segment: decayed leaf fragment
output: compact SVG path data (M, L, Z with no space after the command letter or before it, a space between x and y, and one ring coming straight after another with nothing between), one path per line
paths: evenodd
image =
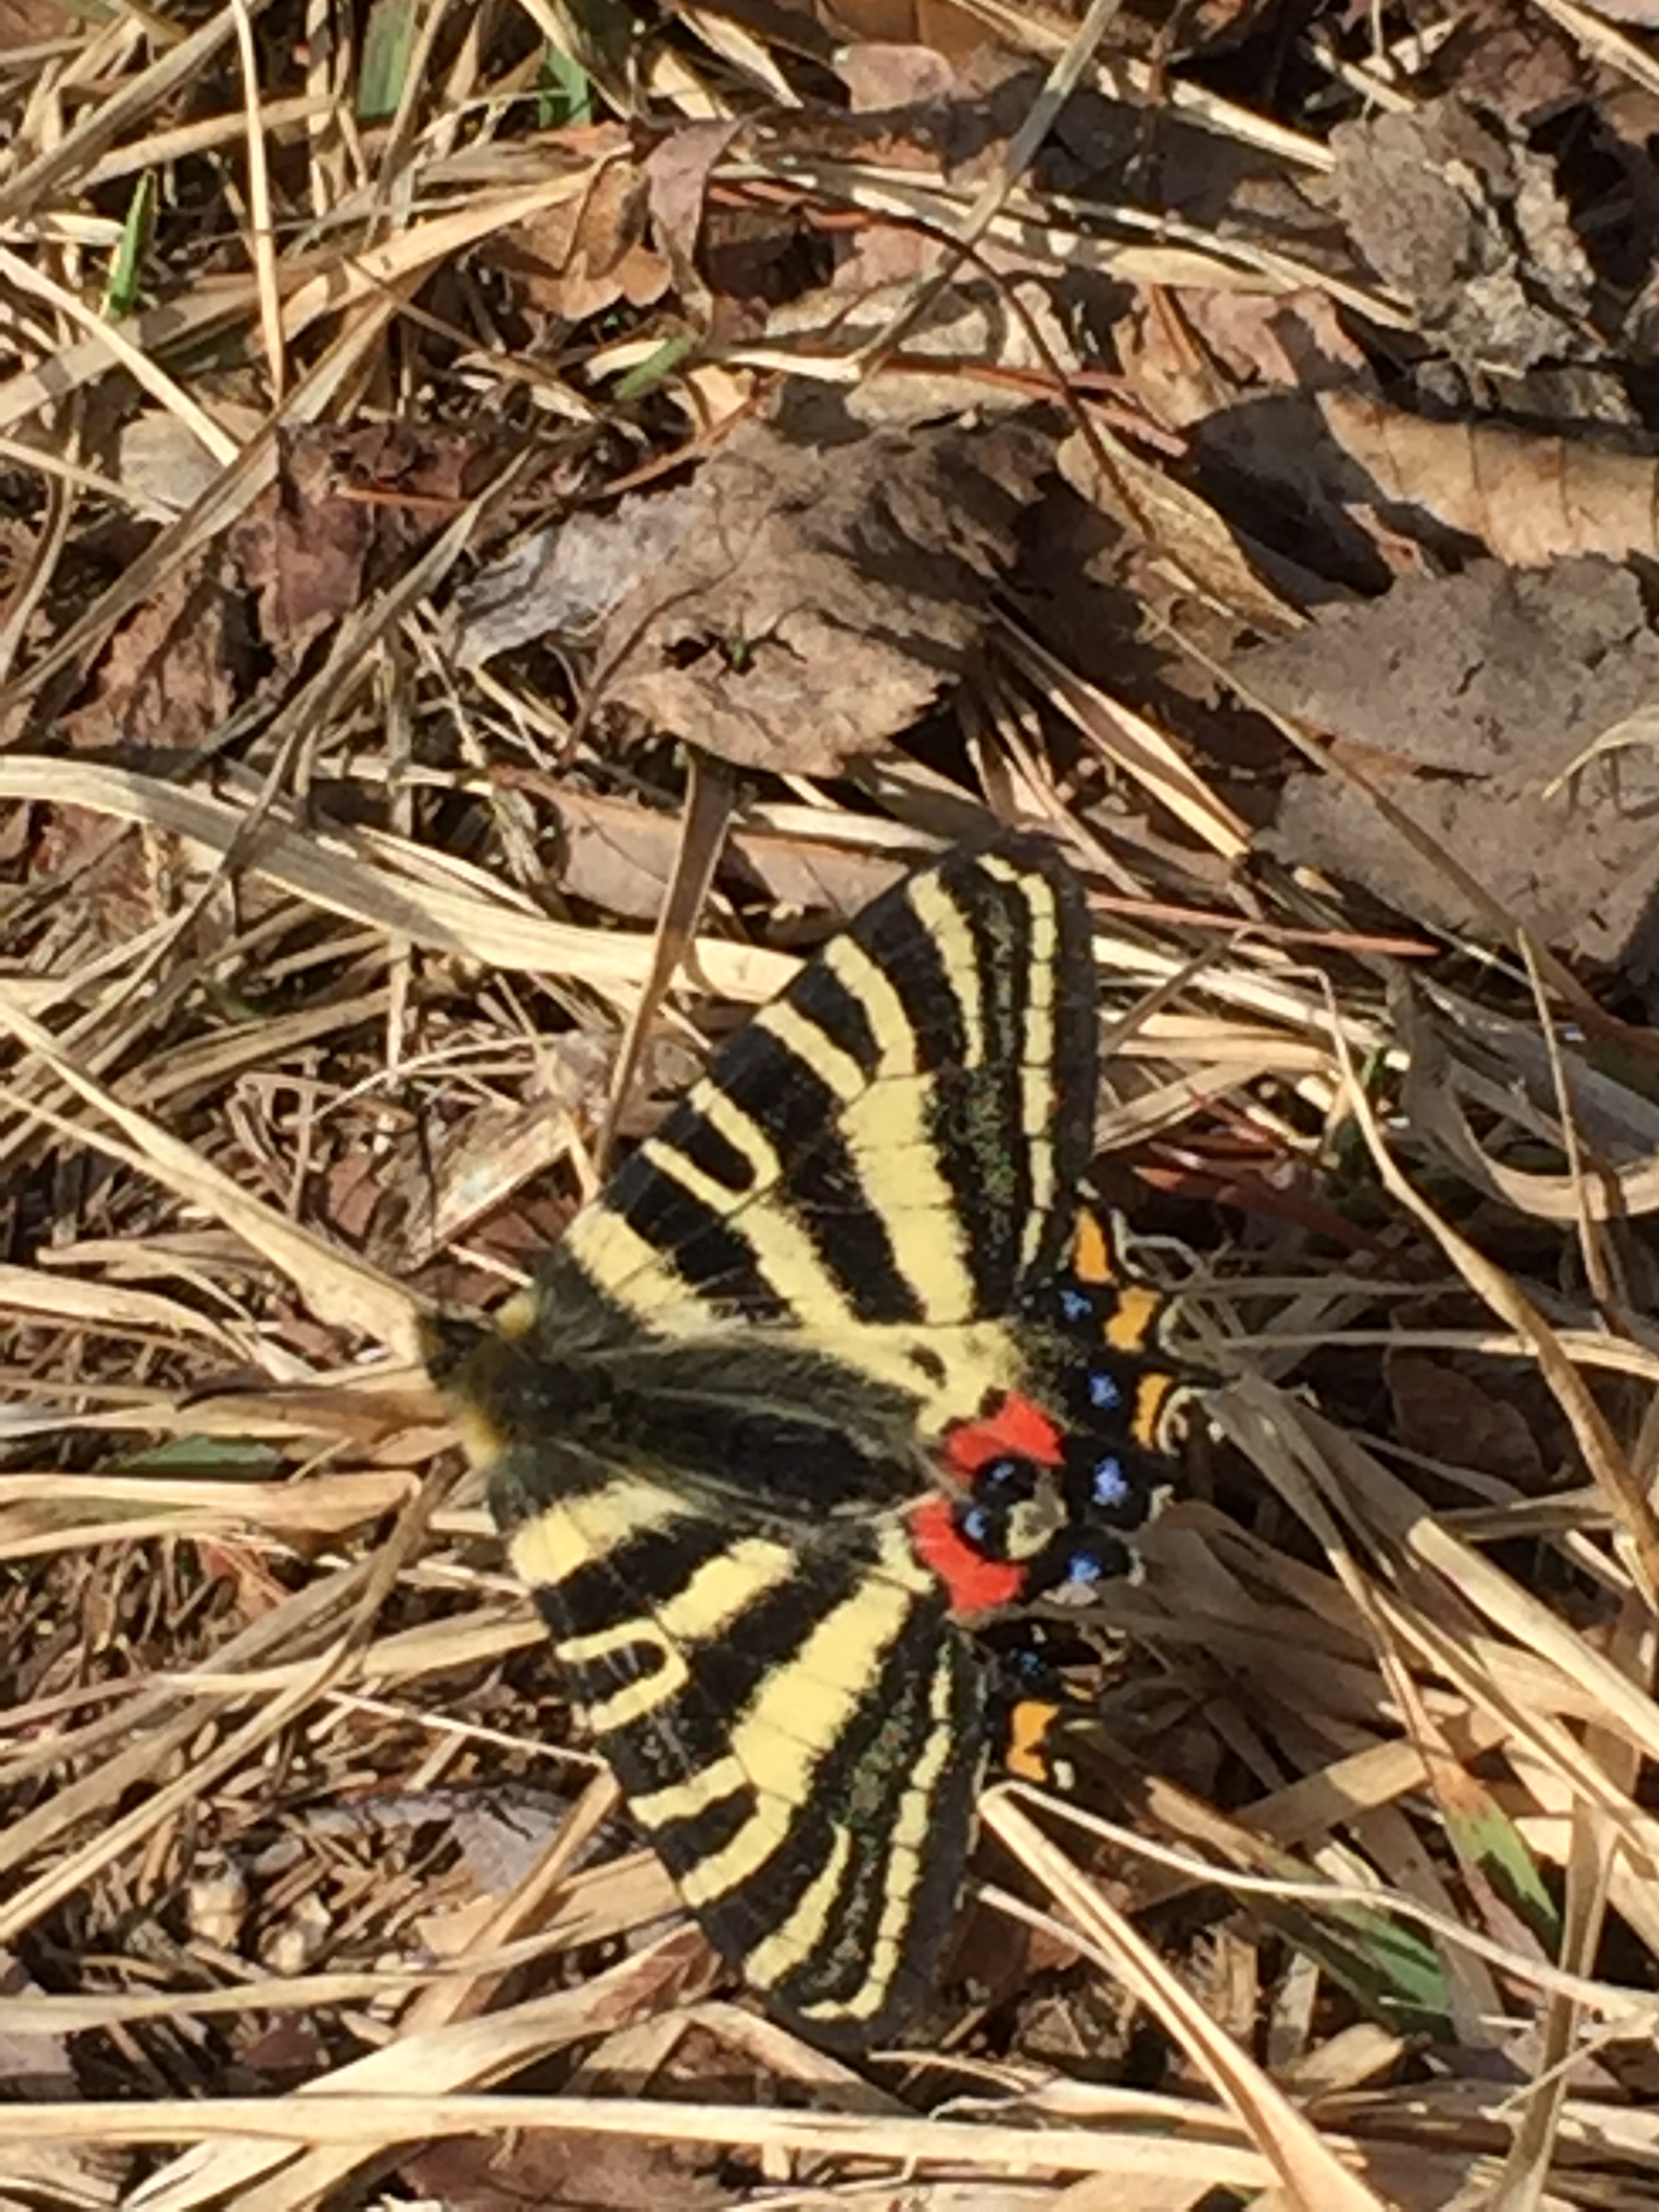
M1419 328L1438 338L1455 358L1468 364L1522 370L1547 357L1580 357L1595 348L1583 323L1595 287L1592 270L1557 192L1550 165L1518 138L1506 138L1498 122L1449 97L1411 114L1392 113L1339 125L1331 135L1337 161L1332 186L1353 240L1373 269L1414 304Z

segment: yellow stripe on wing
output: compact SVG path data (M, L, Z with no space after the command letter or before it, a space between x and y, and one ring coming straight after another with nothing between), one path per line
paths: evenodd
M857 1713L860 1702L910 1617L915 1592L884 1578L870 1576L821 1619L799 1650L765 1677L751 1703L731 1726L730 1751L759 1793L756 1814L726 1846L701 1862L684 1881L684 1893L693 1906L718 1900L761 1869L788 1833L795 1810L810 1799L814 1771Z
M1058 1196L1054 1133L1060 1109L1053 1060L1057 1047L1056 994L1060 977L1060 917L1056 893L1046 878L1021 873L1000 862L988 859L987 869L1017 885L1024 901L1029 918L1030 942L1023 1005L1024 1040L1021 1053L1021 1124L1030 1164L1031 1207L1022 1232L1022 1266L1027 1269L1036 1261L1048 1219Z
M938 1791L951 1763L959 1752L955 1732L965 1717L955 1711L955 1680L946 1650L940 1650L929 1689L929 1717L932 1726L879 1844L883 1862L881 1914L866 1958L863 1981L853 1996L804 2008L805 2016L834 2023L872 2019L884 2008L905 1960L908 1933L926 1874L925 1855L929 1844Z
M927 1111L933 1092L933 1080L919 1069L915 1032L902 1000L883 969L855 940L842 938L830 945L823 957L836 978L862 1001L884 1051L882 1066L874 1082L849 1103L842 1121L844 1134L855 1159L863 1197L884 1223L897 1265L914 1289L927 1322L943 1326L969 1321L975 1312L975 1295L967 1261L960 1213L928 1129ZM941 900L934 902L951 917L957 937L967 935L957 909ZM953 949L940 945L948 964Z

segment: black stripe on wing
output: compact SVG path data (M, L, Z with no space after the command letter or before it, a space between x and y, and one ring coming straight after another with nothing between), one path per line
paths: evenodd
M886 1224L866 1198L856 1158L840 1130L841 1100L817 1068L785 1041L758 1024L718 1064L712 1079L723 1097L750 1112L782 1167L768 1188L766 1202L780 1206L805 1230L816 1261L857 1320L872 1322L920 1319L922 1312L913 1286L898 1265ZM759 1178L750 1160L749 1188L731 1215L718 1218L707 1206L690 1233L663 1236L647 1219L646 1191L672 1176L675 1154L696 1163L707 1116L681 1113L618 1174L607 1202L659 1249L672 1252L676 1271L699 1295L759 1318L777 1306L776 1286L756 1284L754 1270L732 1264L732 1239L744 1239L744 1211Z
M957 1916L976 1824L976 1798L987 1754L986 1670L938 1607L918 1600L903 1638L889 1651L857 1717L825 1758L784 1853L722 1906L740 1937L748 1923L779 1920L800 1905L845 1837L852 1844L825 1900L813 1914L811 1941L769 1985L769 2002L816 2038L857 2047L888 2039L932 2001Z

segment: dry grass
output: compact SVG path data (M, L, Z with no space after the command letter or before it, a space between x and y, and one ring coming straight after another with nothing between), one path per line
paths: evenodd
M1044 2203L1088 2176L1115 2208L1198 2205L1208 2190L1310 2207L1651 2204L1659 1850L1644 1763L1657 1758L1648 1257L1621 1218L1651 1205L1652 1056L1561 974L1535 982L1503 916L1490 962L1364 929L1324 888L1238 872L1250 838L1220 777L1001 613L952 778L921 738L840 776L752 776L733 834L855 905L886 862L999 811L1054 823L1096 890L1113 1060L1102 1144L1137 1164L1147 1212L1201 1246L1191 1304L1225 1446L1158 1528L1149 1578L1114 1614L1131 1639L1086 1758L1085 1826L997 1792L987 1820L1026 1872L1002 1917L1043 1923L1028 1954L981 1919L964 1955L988 2012L956 1997L949 2036L859 2076L713 1995L708 1958L561 1722L539 1640L411 1360L417 1297L490 1297L586 1188L618 1034L653 1009L660 962L641 920L705 855L624 843L623 815L671 823L686 788L677 751L624 752L596 715L596 672L460 665L447 619L456 588L510 531L665 476L784 381L872 379L919 305L891 307L856 348L746 337L678 371L660 351L693 300L570 311L532 356L502 335L504 246L562 211L592 216L625 138L534 131L541 54L523 19L435 10L381 112L352 109L365 55L245 0L183 32L138 14L71 23L1 70L0 295L14 370L0 388L9 559L0 823L12 823L0 994L9 1246L0 1515L4 1791L0 2199L29 2205L295 2208L446 2185L409 2148L483 2134L507 2170L545 2137L541 2201L649 2202L678 2185L891 2201L907 2173L965 2203ZM811 143L716 155L728 204L921 234L1146 282L1342 284L1237 240L1117 232L1034 187L1015 149L982 189ZM285 441L411 417L485 459L478 481L364 495L428 525L313 635L268 628L263 657L204 648L204 601L253 591L232 552L285 483ZM623 69L552 7L531 15L659 124L741 114L803 82L790 57L695 9ZM710 903L674 968L670 1045L725 1029L793 969L755 897ZM96 305L141 177L161 198L131 314ZM177 692L123 661L122 636L161 608ZM1086 76L1092 45L1034 16L1024 27L1047 64ZM574 818L604 862L576 898L550 890ZM1157 2091L1123 2067L1134 2016L1156 2024ZM1318 144L1249 119L1276 159L1318 165ZM1141 849L1113 830L1147 805L1168 834ZM1242 114L1185 87L1217 129L1246 134ZM599 281L569 234L558 282Z

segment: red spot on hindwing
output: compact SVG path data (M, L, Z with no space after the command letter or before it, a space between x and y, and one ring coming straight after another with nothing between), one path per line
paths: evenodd
M1029 1460L1044 1466L1058 1466L1064 1459L1060 1431L1031 1401L1010 1394L987 1419L960 1424L945 1436L943 1447L946 1474L964 1482L991 1461L1004 1456Z
M953 1506L946 1498L934 1497L922 1500L909 1510L912 1546L918 1559L934 1572L945 1587L951 1613L971 1615L1010 1604L1019 1595L1024 1571L1016 1563L986 1559L963 1535L955 1524Z

